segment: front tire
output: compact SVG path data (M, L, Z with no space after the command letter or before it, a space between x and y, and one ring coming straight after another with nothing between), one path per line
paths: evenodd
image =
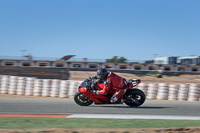
M145 102L146 98L146 97L143 91L142 91L138 89L130 89L132 90L128 90L125 95L127 97L127 101L124 103L131 107L137 107L141 105Z
M78 105L83 106L88 106L92 104L94 102L92 100L88 98L85 94L78 92L74 95L74 100Z

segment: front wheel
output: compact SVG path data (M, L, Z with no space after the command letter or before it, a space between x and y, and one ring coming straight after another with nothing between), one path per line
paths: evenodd
M83 106L88 106L92 104L94 102L92 100L88 98L85 94L78 92L74 95L74 100L78 105Z
M131 107L137 107L141 105L145 102L146 97L143 91L142 91L138 89L130 89L132 90L128 90L125 95L125 96L127 100L125 103L126 104Z

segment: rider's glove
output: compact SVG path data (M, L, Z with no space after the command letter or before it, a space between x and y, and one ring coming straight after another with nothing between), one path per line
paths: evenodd
M92 83L91 86L92 89L94 89L96 85L96 83Z
M93 76L94 79L98 79L98 77L97 76Z

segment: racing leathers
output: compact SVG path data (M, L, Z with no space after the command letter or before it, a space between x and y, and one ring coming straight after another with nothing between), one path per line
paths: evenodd
M121 97L125 94L127 86L127 83L125 79L119 76L112 72L108 72L107 78L104 81L104 88L101 90L99 92L100 95L104 95L108 93L106 92L111 88L115 89L116 91L112 97L111 98L110 102L113 103L117 102Z

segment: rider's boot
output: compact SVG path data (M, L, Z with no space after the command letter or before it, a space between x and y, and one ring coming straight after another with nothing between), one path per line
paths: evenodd
M123 104L123 100L121 99L115 100L117 99L112 99L111 98L110 103L115 104Z

